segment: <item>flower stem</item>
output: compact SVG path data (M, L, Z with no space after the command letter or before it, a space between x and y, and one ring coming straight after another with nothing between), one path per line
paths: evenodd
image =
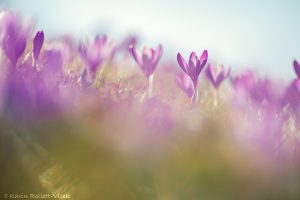
M218 93L218 89L217 87L214 91L214 107L217 107L218 105L218 95L219 97Z
M152 97L153 95L153 83L154 75L153 74L149 76L148 79L148 97Z
M196 103L194 104L198 103L199 98L199 94L197 88L198 87L194 87L194 92L191 98L191 103Z

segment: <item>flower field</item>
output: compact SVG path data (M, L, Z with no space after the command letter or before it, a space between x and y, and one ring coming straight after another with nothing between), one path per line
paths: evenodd
M68 194L71 199L101 199L105 200L122 199L162 199L300 199L300 64L294 59L289 67L294 68L295 76L293 80L280 81L270 77L263 77L255 70L236 71L228 66L218 65L216 61L210 59L210 49L204 49L200 52L194 52L191 46L191 55L184 55L177 50L178 54L169 60L161 59L169 53L164 50L163 40L155 47L149 48L140 43L139 37L131 35L119 40L114 40L107 35L99 34L92 38L76 38L71 35L63 35L59 37L50 37L42 30L35 33L33 23L25 21L20 14L10 11L1 11L0 16L0 194L27 194L31 193Z

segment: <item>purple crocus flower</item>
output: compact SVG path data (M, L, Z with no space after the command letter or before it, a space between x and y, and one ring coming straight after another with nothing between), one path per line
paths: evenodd
M293 64L294 68L294 70L298 78L299 80L300 78L300 64L296 61L298 60L294 60Z
M138 37L135 35L130 35L128 36L122 40L119 44L115 46L114 50L111 56L111 60L114 62L117 60L123 62L123 63L128 62L131 56L131 52L127 49L133 46L136 46L138 42Z
M6 13L6 15L4 19L4 30L5 34L2 43L3 50L13 66L15 66L19 58L23 53L25 49L26 45L26 38L25 33L22 26L19 21L19 16L13 13Z
M285 87L281 82L277 82L269 79L265 79L261 80L256 81L258 82L253 83L251 87L248 91L252 102L258 106L265 106L267 105L271 107L274 111L276 107L276 110L280 111L282 108L282 96L284 95L285 91Z
M144 47L142 53L142 55L139 55L135 47L133 46L130 47L130 50L132 55L136 62L139 66L146 77L147 77L148 81L148 96L151 97L153 92L153 74L162 55L163 51L162 45L158 45L158 46L156 49Z
M190 55L189 61L188 64L180 53L177 54L177 59L178 63L181 68L191 79L193 83L194 87L195 91L196 90L198 81L198 77L205 66L207 62L208 57L208 53L205 49L199 59L194 51Z
M56 77L60 75L60 70L62 66L62 59L58 51L50 50L45 52L41 62L39 71L25 71L18 68L10 73L6 78L5 83L5 89L3 94L2 94L4 98L5 114L13 119L18 121L35 119L36 117L40 118L49 114L55 113L58 109L58 103L61 99L61 94L59 93L59 89L60 77Z
M126 49L126 52L128 52L127 49L128 51L128 47L132 46L136 46L138 42L138 36L134 35L130 35L126 37L122 42L119 47L120 48L124 50Z
M130 35L128 36L122 40L120 44L116 46L116 49L114 49L118 52L126 52L124 53L128 54L128 48L136 46L138 42L138 37L134 35Z
M42 47L44 40L44 35L43 31L38 31L35 36L33 40L33 54L35 62L37 60L40 53L40 51Z
M283 106L288 105L291 109L292 112L298 113L300 106L300 80L298 79L294 79L286 89L285 93L283 97Z
M104 34L103 36L98 36L93 40L95 41L85 44L81 43L78 50L81 56L84 61L88 66L88 70L92 77L93 79L95 76L97 71L101 66L105 59L106 58L111 54L113 49L111 43L108 42L107 38Z
M209 80L210 80L214 87L218 89L222 83L230 74L230 68L229 68L226 70L223 66L219 67L214 67L213 65L209 64L207 69L206 71L206 75Z
M176 81L178 85L188 96L190 99L193 96L194 92L194 88L193 83L188 75L184 73L179 73L177 77Z
M48 81L56 84L56 82L60 77L62 72L63 66L63 58L61 53L60 50L59 50L51 49L53 50L48 50L44 52L43 57L41 62L43 67L42 70L43 78Z
M235 90L243 91L247 92L250 88L251 86L255 81L255 73L253 71L249 70L242 73L237 76L235 76L231 78L231 82Z
M283 97L283 105L289 105L289 106L291 109L291 111L297 113L300 107L300 67L299 63L295 60L294 60L293 64L295 72L297 76L297 78L293 80L290 84L286 89L285 94Z
M160 59L162 55L163 51L162 45L158 45L158 46L156 49L144 47L142 53L142 55L139 55L135 47L134 46L130 47L130 52L131 50L132 55L136 62L139 66L146 77L148 78L153 74Z
M235 107L243 110L249 108L247 107L249 102L248 100L250 95L249 92L255 82L255 72L251 70L247 70L238 75L232 76L231 76L230 80L233 87L233 91L234 91L232 99L234 106Z

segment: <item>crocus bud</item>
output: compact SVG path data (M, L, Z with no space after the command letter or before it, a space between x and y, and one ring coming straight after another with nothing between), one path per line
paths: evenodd
M294 69L294 70L299 80L300 78L300 65L295 59L293 63Z
M35 36L33 40L33 55L35 60L37 60L41 50L44 40L44 35L43 31L38 31Z

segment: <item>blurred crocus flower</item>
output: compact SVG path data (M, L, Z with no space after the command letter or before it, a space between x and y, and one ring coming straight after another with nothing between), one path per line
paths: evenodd
M187 94L190 99L193 96L194 92L194 88L193 83L188 75L184 73L179 73L177 77L176 81L179 87L180 88Z
M267 105L270 107L274 110L280 111L282 107L282 96L284 95L285 89L284 85L280 82L278 82L268 79L262 79L264 80L259 80L255 83L252 86L249 90L249 92L252 102L253 102L260 106L261 105L265 106Z
M134 35L130 35L126 37L119 46L120 49L121 47L121 49L126 51L127 52L128 52L128 48L131 46L136 46L138 42L138 36Z
M128 36L122 40L120 44L116 47L116 50L119 51L126 52L128 55L128 48L133 47L135 47L137 45L138 41L138 37L135 35L130 35Z
M101 35L96 37L93 42L92 42L85 44L81 42L81 43L79 47L79 52L81 56L84 61L88 66L88 70L92 77L94 78L98 69L99 69L106 58L112 53L113 49L111 43L110 43L105 35Z
M248 70L238 75L233 77L230 79L233 86L235 90L242 90L244 91L249 89L254 82L255 80L255 73L252 71Z
M15 66L19 58L23 53L25 49L26 45L26 32L24 27L20 22L20 18L17 14L9 12L7 12L1 21L1 23L3 23L1 32L4 32L4 36L2 39L2 46L5 53L8 58L13 66Z
M37 60L41 50L44 40L44 35L43 31L38 31L35 36L33 40L33 54L35 62Z
M254 71L250 70L246 70L248 71L245 71L240 74L233 76L230 77L230 80L233 87L233 92L232 102L234 105L234 107L236 107L240 109L246 109L248 105L249 101L249 91L255 82L255 75Z
M43 57L41 61L42 67L41 74L44 81L48 88L51 88L51 90L58 87L60 80L61 82L63 71L63 63L64 61L61 53L60 50L52 49L54 50L50 50L44 51Z
M38 118L46 117L57 112L58 110L58 106L62 96L59 90L59 86L61 78L61 70L63 62L62 58L58 50L49 50L44 53L38 70L23 71L18 68L10 73L5 82L5 92L2 94L4 98L5 114L15 120L32 120Z
M199 59L194 51L190 55L189 61L188 64L180 53L177 54L177 59L178 63L181 68L191 79L193 83L194 87L195 91L196 90L198 81L198 77L205 66L207 62L208 57L208 53L205 49Z
M249 104L243 107L240 111L243 117L242 118L246 119L245 123L237 123L234 128L237 134L237 138L242 139L239 141L243 144L250 145L252 149L253 147L261 153L267 154L269 156L275 156L278 152L278 146L282 139L282 133L283 119L277 113L277 107L272 104L269 104L259 107L259 110L256 106L249 109Z
M300 78L300 64L296 61L298 60L294 60L293 64L294 68L294 70L298 78L299 80Z
M88 79L87 70L85 69L84 68L79 78L79 81L82 87L85 88L86 88L92 84L92 82Z
M291 111L297 113L299 111L300 105L300 81L299 79L295 79L287 88L283 97L283 106L288 105L289 105Z
M122 62L124 63L128 61L129 62L131 58L131 52L127 49L133 46L136 46L138 42L138 37L135 35L129 35L126 37L116 45L112 53L111 57L111 61L114 62L117 60L117 61Z
M219 67L214 67L213 65L209 64L206 71L206 75L209 80L210 80L214 87L218 89L224 80L228 77L229 77L230 73L230 68L226 69L223 66Z
M134 46L131 46L130 49L132 55L134 59L139 66L146 77L147 77L148 81L148 96L151 97L153 92L153 74L161 57L163 53L163 50L162 45L158 45L158 46L156 49L144 47L142 53L142 55L139 54Z
M142 55L139 54L134 46L131 46L130 49L132 55L136 62L139 66L146 77L148 78L153 74L162 55L163 51L162 45L157 45L159 46L155 49L146 47L143 48Z
M300 67L299 63L295 60L294 59L293 65L297 78L291 82L289 86L286 89L285 94L283 97L283 106L288 105L291 109L291 111L297 113L300 107Z

